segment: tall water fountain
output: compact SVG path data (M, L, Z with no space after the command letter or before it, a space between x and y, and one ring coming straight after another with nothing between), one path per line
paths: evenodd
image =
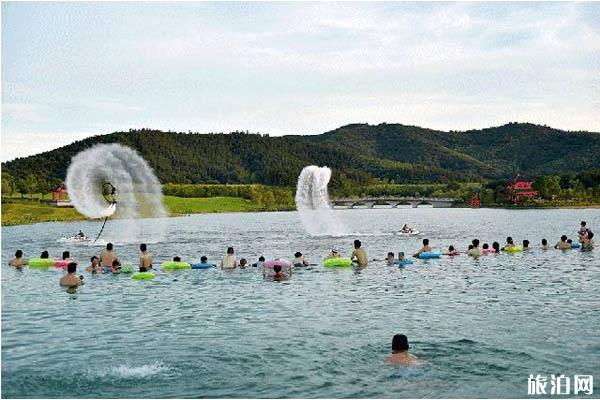
M147 163L139 154L129 147L117 144L98 144L89 149L82 151L73 157L67 172L66 184L70 199L77 211L89 218L105 218L113 216L124 219L130 219L156 217L165 217L167 214L162 202L162 189L160 183ZM135 224L127 223L120 231L120 236L132 239L136 237ZM114 189L115 193L106 193Z
M306 166L302 171L298 179L295 200L300 217L306 231L313 236L339 236L347 233L341 221L337 217L332 209L330 204L327 186L331 177L331 171L328 167Z

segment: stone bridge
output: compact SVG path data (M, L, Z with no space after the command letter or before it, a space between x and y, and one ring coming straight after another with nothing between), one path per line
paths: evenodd
M400 205L410 205L415 208L422 204L432 205L433 208L451 208L456 201L454 198L440 198L418 197L373 197L371 198L349 199L339 199L331 200L332 207L345 208L354 208L359 207L372 208L377 205L386 205L396 209Z

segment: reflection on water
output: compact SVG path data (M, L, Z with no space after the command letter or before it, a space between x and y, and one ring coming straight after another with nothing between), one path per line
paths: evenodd
M295 213L225 214L138 221L154 260L166 260L177 255L188 261L198 261L203 254L217 262L227 246L235 246L237 256L255 262L259 256L291 258L299 250L316 264L334 247L349 256L354 238L360 238L371 259L383 259L388 251L412 253L426 236L438 250L451 244L463 249L475 237L489 243L511 236L517 240L530 239L535 249L529 253L493 255L474 260L463 256L422 261L401 269L373 261L365 270L327 270L318 265L297 272L285 283L265 282L255 268L225 272L219 270L159 271L154 281L135 281L126 276L84 274L86 284L70 295L57 285L63 272L7 268L6 263L18 247L31 257L46 249L56 257L66 249L86 267L90 256L103 246L69 243L59 239L80 230L95 232L98 222L51 223L2 229L2 396L7 397L508 397L526 397L528 374L598 374L600 318L600 253L541 251L537 246L543 237L553 243L563 233L574 237L582 218L595 230L600 230L600 210L548 210L522 211L419 208L335 211L354 235L339 237L308 237ZM414 354L427 362L419 368L397 368L384 364L394 333L406 333ZM102 238L113 241L120 259L136 263L139 243L121 236L127 221L110 221ZM424 233L419 237L403 237L395 234L405 222ZM163 224L168 233L162 241L153 237L153 224Z

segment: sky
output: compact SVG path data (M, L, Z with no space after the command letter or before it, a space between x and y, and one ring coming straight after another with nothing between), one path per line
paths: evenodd
M46 151L89 136L136 128L208 133L240 130L277 135L322 133L350 123L399 123L446 130L478 129L514 121L544 124L560 129L600 131L600 3L444 3L360 2L241 3L75 2L66 3L2 2L1 73L2 92L1 139L1 161Z

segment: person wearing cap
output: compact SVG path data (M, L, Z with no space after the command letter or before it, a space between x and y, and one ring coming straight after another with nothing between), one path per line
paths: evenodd
M330 254L325 258L327 259L340 258L340 254L339 253L336 249L332 249Z

